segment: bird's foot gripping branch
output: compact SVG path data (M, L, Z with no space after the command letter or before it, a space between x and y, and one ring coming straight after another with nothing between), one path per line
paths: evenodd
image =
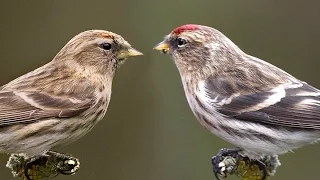
M24 154L11 154L6 166L11 170L14 177L18 177L24 180L40 180L52 178L60 174L67 175L71 175L75 174L80 167L80 163L78 159L70 155L56 152L52 151L48 151L47 153L42 155L33 157L29 157Z
M263 158L259 160L252 160L245 156L237 153L240 151L237 149L221 149L219 153L216 156L212 157L213 170L217 179L219 179L227 177L227 174L235 175L241 178L241 180L265 180L269 179L269 176L273 176L276 172L276 168L281 165L277 155L270 156L270 155L263 156Z

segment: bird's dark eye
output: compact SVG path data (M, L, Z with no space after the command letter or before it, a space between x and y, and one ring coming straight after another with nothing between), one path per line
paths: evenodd
M186 40L185 40L181 38L177 38L177 43L179 47L180 47L186 44Z
M109 43L103 43L101 44L101 48L103 48L105 50L110 50L111 48L111 44Z

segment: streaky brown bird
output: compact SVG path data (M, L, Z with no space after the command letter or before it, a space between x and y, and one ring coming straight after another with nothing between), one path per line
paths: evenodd
M116 71L125 61L127 57L142 55L139 51L135 50L125 39L118 34L102 30L89 30L81 33L72 38L49 63L10 82L0 88L0 153L24 153L30 156L42 154L54 147L72 142L78 139L87 133L103 118L106 113L111 96L112 81Z

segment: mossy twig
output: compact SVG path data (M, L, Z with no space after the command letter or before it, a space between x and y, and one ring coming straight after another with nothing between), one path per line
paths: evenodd
M8 161L6 166L11 170L14 177L18 177L24 180L41 180L50 179L55 177L60 174L68 175L72 175L76 173L76 171L80 168L80 164L79 160L71 155L67 154L49 151L41 156L29 157L24 154L11 154Z

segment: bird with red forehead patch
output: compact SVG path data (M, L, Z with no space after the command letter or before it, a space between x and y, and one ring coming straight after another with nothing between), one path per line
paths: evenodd
M186 31L192 31L196 30L200 28L200 26L195 24L186 24L188 25L184 25L177 28L173 30L173 33L178 35Z
M208 27L202 25L192 24L186 24L175 29L169 34L165 37L164 41L163 41L157 45L155 49L159 49L160 50L164 53L169 53L173 55L176 55L171 53L175 52L177 50L181 52L182 52L180 47L186 45L185 49L189 47L193 44L201 44L207 41L212 40L212 36L210 35ZM191 50L190 48L188 51ZM192 46L195 47L197 46Z
M271 64L256 57L250 56L244 52L226 36L218 30L207 26L188 24L175 29L160 43L154 48L172 56L179 71L184 89L189 105L199 122L211 132L223 139L239 147L235 149L222 149L218 155L213 158L214 171L216 175L221 172L220 161L222 156L229 155L234 156L240 151L256 162L266 155L271 156L278 155L320 140L320 90L313 87ZM265 173L267 168L262 168Z

